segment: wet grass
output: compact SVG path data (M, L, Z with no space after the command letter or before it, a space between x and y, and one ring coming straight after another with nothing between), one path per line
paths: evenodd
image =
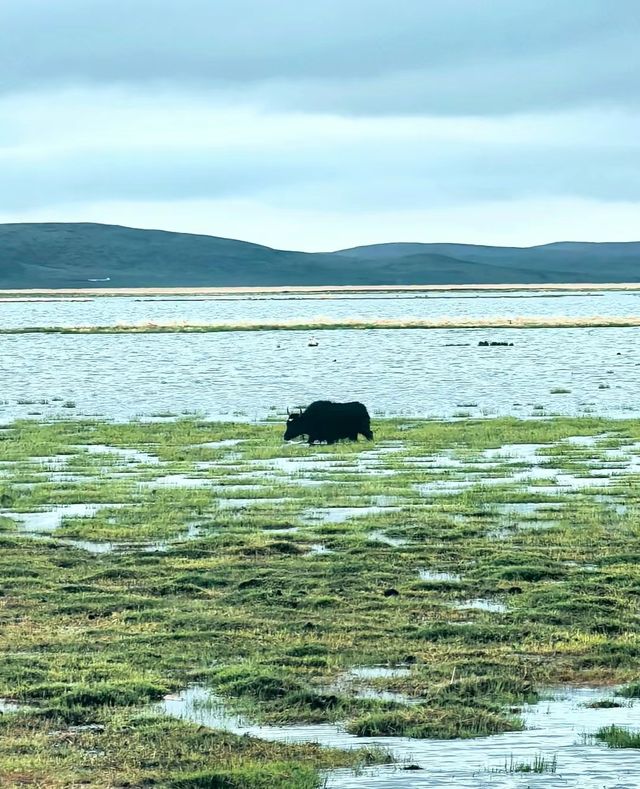
M442 738L482 736L523 727L514 709L537 698L536 688L557 683L628 683L622 695L635 698L640 641L637 599L640 595L637 509L640 505L640 475L626 472L640 437L640 422L585 418L537 420L378 420L375 444L283 445L281 424L224 424L185 419L170 422L114 424L94 421L18 422L0 432L0 628L0 697L19 701L30 709L0 716L0 783L71 787L90 774L96 785L257 786L319 786L319 769L387 759L386 754L265 743L157 717L152 711L157 700L194 682L212 689L232 708L254 721L273 724L343 722L353 734ZM27 535L19 518L69 504L108 504L89 516L63 515L52 534ZM615 459L616 477L593 489L574 482L612 464L609 450L623 450ZM554 469L575 481L550 493L554 479L538 479L539 468ZM73 540L122 543L122 549L98 554L85 550ZM478 599L504 603L499 611L463 607ZM404 668L349 676L353 666ZM165 478L197 481L198 487L158 484ZM460 488L434 493L433 484L462 483ZM73 472L76 478L51 480L58 472ZM162 548L149 553L143 546L162 541ZM346 509L337 520L328 516L338 507ZM109 447L146 453L114 453Z
M347 727L347 731L352 734L369 737L384 736L401 736L417 738L449 739L456 738L469 738L509 731L520 731L523 727L522 721L515 717L475 707L467 707L451 704L445 707L416 706L406 710L373 713L351 720Z
M500 770L495 770L492 772L515 773L522 773L541 774L548 773L555 774L557 770L557 756L549 758L537 753L532 760L528 762L518 761L512 755L508 761L505 760L504 768Z
M114 711L104 708L96 715L94 724L72 725L65 716L49 713L41 715L14 714L0 717L0 784L7 787L29 785L48 787L109 786L216 787L239 789L311 789L321 785L317 768L353 765L355 757L362 766L385 757L371 752L352 754L311 745L268 744L254 738L213 731L182 722L127 710Z
M640 683L637 682L626 686L619 691L617 695L626 698L631 699L635 699L640 698Z
M611 726L602 728L596 732L595 737L598 741L605 743L608 747L618 749L627 749L629 748L636 749L640 748L640 732L613 725Z

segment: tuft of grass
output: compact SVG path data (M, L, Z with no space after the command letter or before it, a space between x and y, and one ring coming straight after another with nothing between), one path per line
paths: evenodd
M304 692L304 686L301 682L273 671L264 670L257 667L244 667L229 667L218 672L216 678L218 688L222 693L232 696L246 696L259 701L272 701L283 698L290 694Z
M597 700L589 703L585 707L592 709L607 709L620 708L622 705L618 702L608 699L601 700Z
M349 721L346 731L357 736L369 737L382 736L403 736L413 738L451 739L456 738L473 738L510 731L520 731L525 727L521 719L486 710L476 707L450 706L438 708L418 705L409 709L389 712L374 712Z
M640 698L640 683L636 682L628 685L622 688L618 691L616 695L626 698Z
M65 707L132 706L159 699L171 689L168 685L160 686L146 682L112 683L103 682L89 685L68 685L64 683L47 683L33 686L19 695L26 700L45 700Z
M495 769L491 772L498 773L508 773L506 774L519 773L543 774L545 773L554 774L557 770L557 757L555 754L551 759L540 754L536 754L532 761L516 761L512 754L508 761L506 760L502 769Z
M634 731L621 727L610 725L612 726L600 728L593 736L598 740L605 743L609 748L622 749L633 749L640 748L640 731Z
M201 771L194 773L173 777L166 784L167 789L316 789L322 784L317 772L312 767L291 763L276 763L265 767L250 767L221 770Z

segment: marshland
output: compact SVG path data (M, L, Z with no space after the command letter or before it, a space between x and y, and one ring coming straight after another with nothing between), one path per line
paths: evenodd
M324 331L312 349L305 331L158 335L3 335L0 449L0 781L3 785L270 789L439 787L633 786L640 781L638 656L640 421L635 397L639 371L635 328L511 329L494 334L480 329ZM363 400L371 410L375 441L311 447L282 439L286 406L303 405L319 396ZM110 311L111 319L158 320L166 306L180 320L193 320L192 308L226 320L229 301L146 303L104 298L96 308ZM521 302L499 299L501 315L572 314L565 299L595 300L612 299L605 314L632 315L633 293L548 297L542 292ZM2 326L57 326L92 304L2 304ZM407 307L431 316L431 302L377 298L369 308L386 317ZM307 321L319 306L304 299L287 302L289 314ZM322 313L358 312L337 298L321 305ZM449 315L462 313L473 299L448 295ZM510 347L478 347L478 341L513 341ZM254 301L231 305L244 320Z

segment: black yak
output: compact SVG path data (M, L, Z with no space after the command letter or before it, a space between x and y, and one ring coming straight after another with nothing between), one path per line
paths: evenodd
M287 441L302 435L308 436L308 444L325 441L330 445L341 439L358 440L359 433L369 440L373 440L373 434L370 428L370 418L365 406L359 402L337 403L329 401L314 401L303 412L301 408L299 413L289 414L283 439Z

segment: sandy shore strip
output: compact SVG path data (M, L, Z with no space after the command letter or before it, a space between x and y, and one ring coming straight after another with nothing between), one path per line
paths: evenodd
M168 333L188 333L266 331L313 331L347 329L359 330L370 329L490 329L563 328L607 328L640 326L640 316L602 316L582 317L560 316L542 317L538 316L521 317L464 318L448 318L426 319L420 318L367 320L360 318L320 318L303 321L296 319L281 321L250 321L199 323L178 322L156 323L152 322L124 323L102 326L79 325L75 326L41 326L0 328L0 334L57 333L64 334Z
M84 303L93 301L93 298L87 297L75 297L71 296L53 297L43 295L41 296L0 296L0 303L14 303L18 302L55 303L79 302Z
M76 296L92 297L123 296L135 297L139 296L248 295L256 294L377 293L381 292L398 293L404 292L513 291L640 291L640 282L633 283L589 283L477 284L393 285L375 285L259 286L217 287L187 287L109 288L66 288L44 289L0 289L0 297L13 298L63 297Z

